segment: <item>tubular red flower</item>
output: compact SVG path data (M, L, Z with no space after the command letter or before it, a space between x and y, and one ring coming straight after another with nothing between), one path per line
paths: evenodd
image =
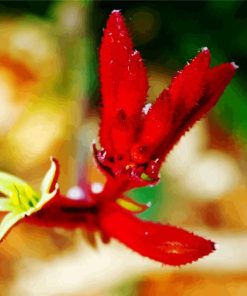
M124 184L129 180L126 190L135 187L146 186L148 180L153 183L158 181L159 168L168 153L184 134L216 104L220 96L234 75L236 68L233 62L210 68L210 51L204 47L195 58L183 68L172 81L170 86L162 92L147 113L143 112L148 86L146 71L139 53L133 49L132 42L125 25L124 20L119 11L113 11L109 18L102 40L100 51L100 67L102 102L100 136L101 150L94 149L96 159L99 166L108 178L115 177L122 178Z

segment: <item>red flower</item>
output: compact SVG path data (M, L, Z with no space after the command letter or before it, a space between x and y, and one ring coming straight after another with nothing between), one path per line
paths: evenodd
M100 71L103 102L100 134L101 150L94 149L97 162L109 179L117 177L128 184L125 189L144 185L158 181L159 167L169 152L185 132L214 106L235 73L236 67L234 63L226 63L216 67L210 68L210 52L206 47L173 79L169 88L164 90L148 111L144 111L147 106L145 102L147 96L148 84L145 66L139 52L134 49L123 19L119 11L113 11L108 21L100 50Z
M108 178L101 193L96 194L92 193L87 185L83 184L81 198L73 200L68 197L61 195L57 182L59 169L57 161L53 160L53 167L47 175L43 188L44 197L35 209L30 211L28 216L23 213L25 222L48 226L57 226L71 229L81 227L87 228L89 232L100 231L105 242L111 238L115 238L142 255L165 264L178 265L189 263L212 252L214 248L214 243L177 227L139 220L135 214L143 211L148 207L137 203L123 195L131 188L149 185L158 182L159 169L167 154L190 127L213 107L234 75L236 67L233 63L227 63L213 68L209 68L210 54L208 49L204 49L173 79L169 88L164 90L148 111L145 104L148 87L146 71L139 52L134 49L123 19L119 11L113 11L108 21L104 34L100 50L100 70L102 98L100 141L102 148L98 150L94 144L94 154L99 167ZM4 201L2 206L8 209Z

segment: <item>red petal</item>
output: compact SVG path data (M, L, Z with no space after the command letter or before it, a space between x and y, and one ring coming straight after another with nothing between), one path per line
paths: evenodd
M139 53L133 50L132 42L126 27L124 20L119 11L113 11L110 16L104 34L100 50L100 74L101 78L103 103L102 112L102 118L100 134L100 138L101 144L109 154L113 154L114 149L120 153L128 147L133 138L135 127L138 122L146 95L148 86L145 68ZM111 133L113 125L115 130Z
M158 98L149 111L144 121L144 125L139 139L137 144L132 147L131 152L131 156L133 161L140 164L143 163L148 162L153 151L160 145L160 141L166 137L171 129L172 122L171 119L172 115L171 113L172 109L170 96L168 91L163 91L159 98Z
M115 238L142 255L162 263L175 266L193 262L215 250L214 243L210 241L179 228L172 226L159 224L140 220L127 211L122 209L115 204L111 204L102 212L101 219L101 225L102 229L106 234Z
M163 144L174 130L176 129L180 122L197 103L201 97L204 91L206 83L206 78L209 70L210 54L208 49L203 49L192 61L190 64L186 65L184 69L174 78L168 90L164 90L149 111L145 119L143 129L137 145L132 150L132 157L134 161L138 162L138 158L143 162L147 161L150 156L156 149L162 145L162 149L164 149ZM161 156L156 153L155 157ZM145 150L145 154L141 152Z
M158 151L156 151L156 155L163 155L160 160L162 160L183 135L187 131L199 120L208 112L210 111L217 102L227 86L230 82L234 75L237 67L234 63L225 63L211 69L209 69L207 77L205 90L202 97L194 107L180 123L180 124L173 132L170 138L165 139L164 143L160 147Z
M207 88L204 96L200 102L200 105L204 102L203 106L204 107L200 106L197 107L197 113L201 116L202 116L212 108L217 102L219 98L223 93L225 89L232 79L238 67L233 63L226 63L218 66L214 67L209 71L207 84ZM199 109L200 111L199 113L198 111Z
M205 47L192 61L192 62L185 66L183 70L173 79L169 89L172 99L172 104L171 108L182 116L184 115L194 107L203 94L206 83L206 79L208 72L210 60L210 54L209 50Z
M189 114L184 123L184 128L185 130L189 129L192 125L202 117L209 111L211 110L218 101L220 97L223 93L225 89L232 79L238 67L233 63L226 63L215 67L211 68L208 74L207 81L207 86L205 92L203 96L200 100L197 106L192 110L191 114Z

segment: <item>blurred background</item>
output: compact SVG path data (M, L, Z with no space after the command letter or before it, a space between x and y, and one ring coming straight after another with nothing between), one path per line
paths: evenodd
M26 225L18 225L0 246L0 296L32 296L41 295L72 296L189 295L247 295L247 172L247 82L247 1L94 1L87 0L75 1L0 1L0 169L22 177L38 189L42 177L49 166L49 156L53 155L60 160L62 169L60 183L64 192L76 184L82 173L94 184L105 181L92 162L90 147L92 140L97 138L100 92L98 73L98 50L104 27L109 14L114 9L121 9L137 49L141 52L148 70L150 87L148 100L154 100L176 72L203 47L208 46L212 55L212 65L234 60L240 67L235 77L212 112L185 135L169 156L162 170L161 182L157 187L134 190L128 194L139 201L146 202L152 201L152 206L141 218L168 222L197 232L217 242L217 251L212 255L192 265L181 268L169 268L142 257L114 241L107 245L98 242L98 249L94 250L87 243L88 235L80 231L68 232L58 229L44 229Z

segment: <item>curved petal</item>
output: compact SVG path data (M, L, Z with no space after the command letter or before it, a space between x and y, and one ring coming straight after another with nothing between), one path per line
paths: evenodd
M166 139L164 141L156 151L156 155L161 155L160 162L161 163L167 154L185 133L199 120L208 112L212 109L217 102L227 86L230 82L234 75L238 67L233 63L225 63L210 69L209 69L206 81L206 84L203 96L200 99L193 109L188 113L174 130L172 134Z
M42 181L40 190L41 190L42 195L43 194L52 192L55 188L57 183L60 171L59 163L59 161L52 157L50 158L51 164L50 168L47 172L45 176Z
M113 203L109 204L103 209L100 217L100 221L103 232L107 235L116 238L130 248L142 255L165 264L176 266L193 262L215 250L214 243L211 241L179 228L173 226L144 221L137 218L132 214Z
M139 138L137 145L134 146L131 154L134 161L146 162L152 154L152 158L158 158L160 150L164 149L164 142L167 143L167 139L174 133L183 119L197 104L204 92L207 80L207 75L209 70L210 54L208 49L203 49L193 60L184 67L172 81L169 89L165 89L149 110L144 120L144 125ZM153 153L158 149L159 153Z

